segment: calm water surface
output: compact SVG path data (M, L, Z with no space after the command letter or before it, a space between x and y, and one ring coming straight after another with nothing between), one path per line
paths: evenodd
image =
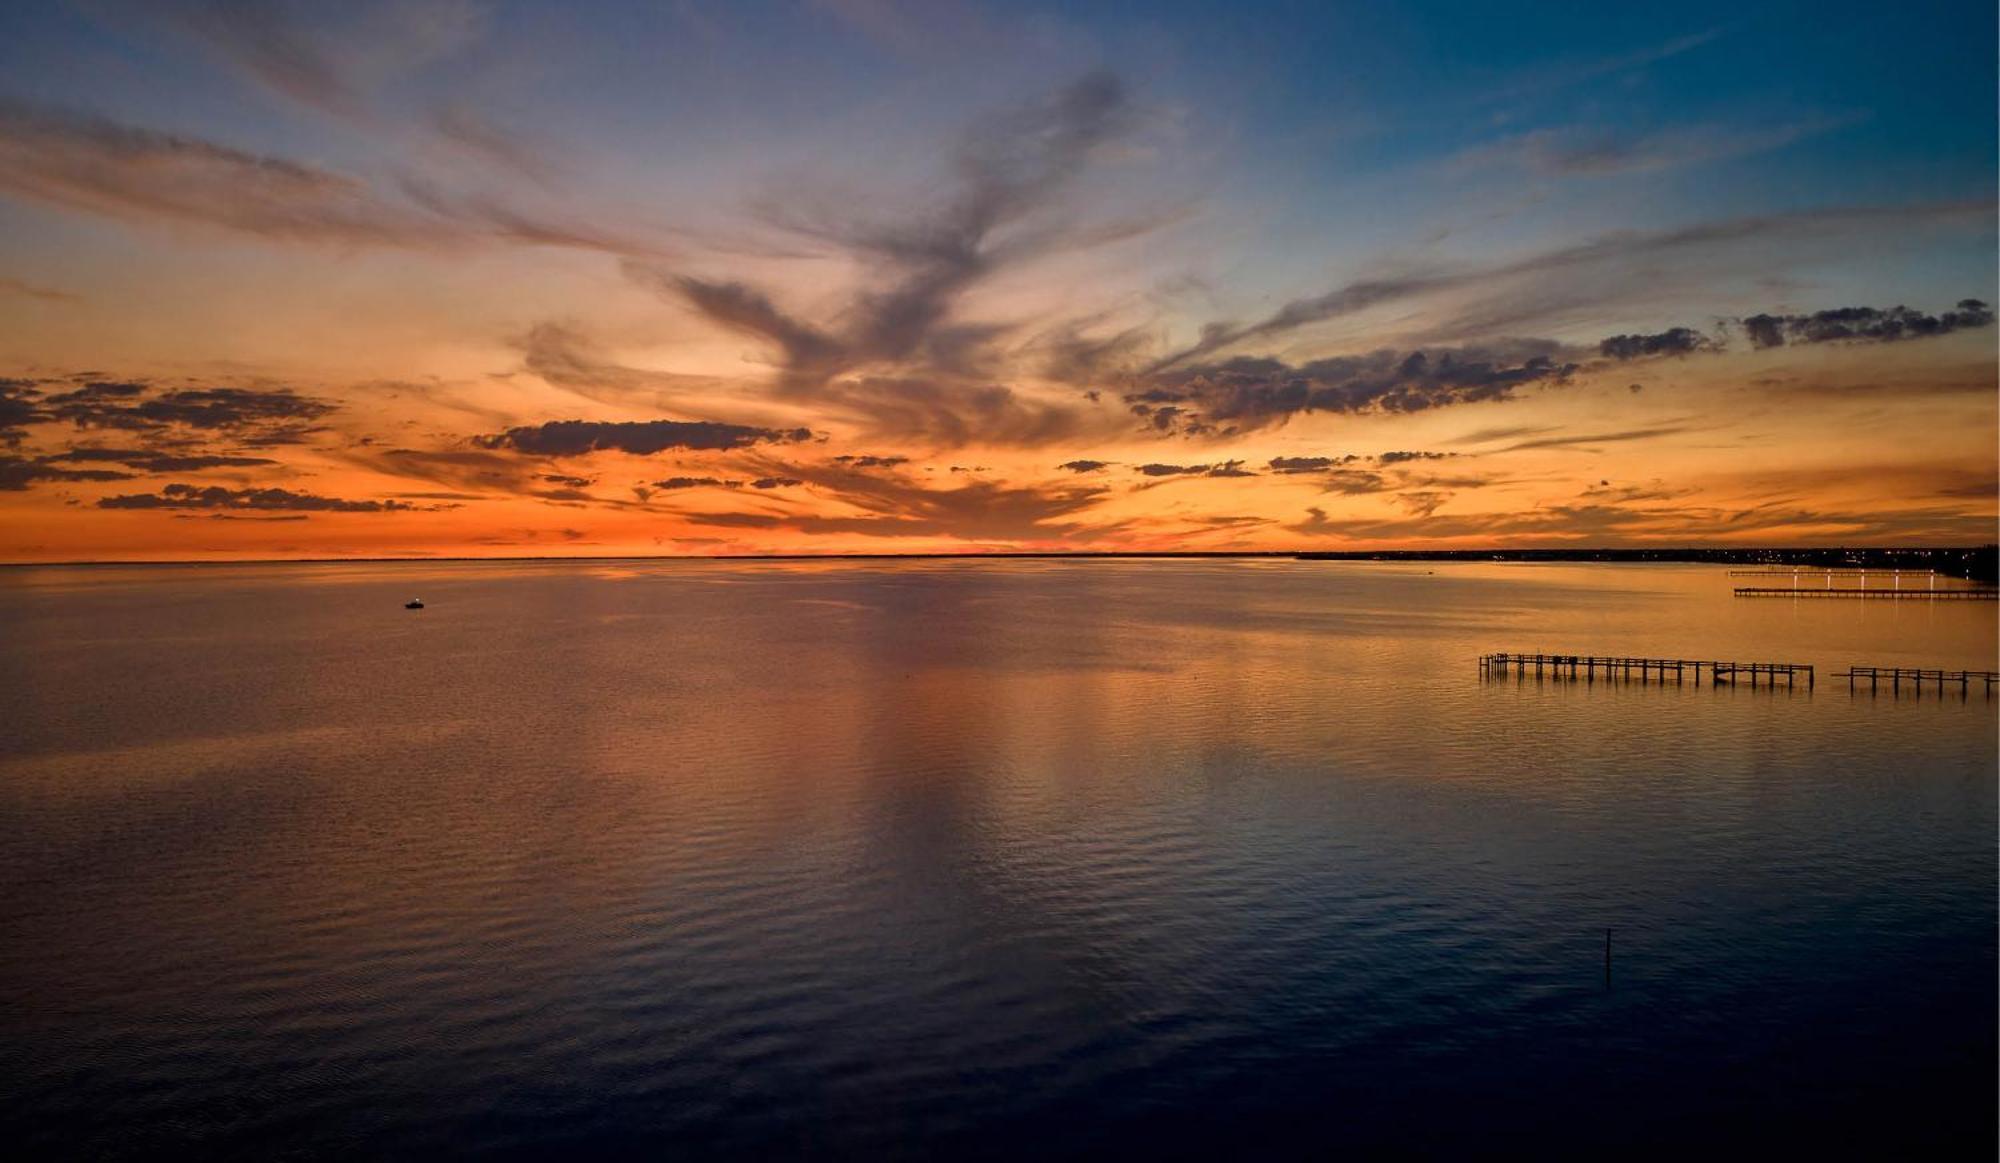
M1995 668L1994 604L1733 600L1717 567L1106 561L1078 562L479 564L0 570L0 1136L31 1155L406 1156L426 1153L704 1155L1325 1155L1338 1150L1495 1151L1532 1139L1548 1155L1758 1147L1993 1157L1995 1120L1996 701L1847 693L1845 663ZM1475 656L1500 649L1814 662L1816 692L1479 681Z

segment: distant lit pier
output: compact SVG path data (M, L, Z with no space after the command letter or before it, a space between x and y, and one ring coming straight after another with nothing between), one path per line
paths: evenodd
M1736 597L1779 597L1812 598L1989 601L2000 599L2000 590L1984 587L1908 589L1872 587L1823 587L1794 585L1789 587L1768 587L1764 586L1736 587L1733 592Z
M1496 653L1479 656L1481 676L1492 678L1514 677L1592 682L1600 680L1700 684L1705 670L1711 686L1740 684L1774 686L1781 676L1788 688L1795 686L1798 678L1803 676L1810 691L1815 683L1813 665L1769 662L1755 663L1683 659L1519 653Z
M1928 569L1875 568L1829 569L1786 567L1762 567L1754 568L1732 569L1728 571L1729 576L1758 577L1765 576L1780 576L1796 578L1860 578L1889 576L1893 579L1908 577L1931 579L1939 576L1936 570Z
M1834 676L1848 678L1850 690L1856 689L1863 680L1871 691L1878 691L1886 684L1894 694L1901 694L1905 687L1920 698L1925 684L1931 684L1939 694L1945 693L1948 687L1955 685L1961 695L1968 694L1973 684L1980 684L1988 698L1993 695L1996 682L2000 682L2000 671L1953 671L1892 667L1852 666L1849 671Z
M1802 597L1917 599L1924 600L1994 600L2000 591L1991 587L1954 585L1950 578L1942 588L1938 584L1940 575L1932 569L1846 569L1838 568L1816 569L1764 567L1728 570L1731 577L1787 578L1790 585L1767 584L1735 587L1734 594L1739 597L1797 596ZM1835 579L1858 579L1859 585L1834 586ZM1886 587L1879 584L1885 578L1890 584Z

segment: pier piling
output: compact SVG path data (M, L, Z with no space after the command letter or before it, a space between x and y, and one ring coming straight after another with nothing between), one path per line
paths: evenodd
M1878 692L1880 683L1885 680L1890 683L1892 695L1900 696L1905 682L1909 682L1911 693L1920 698L1925 682L1933 683L1938 695L1943 695L1950 684L1958 685L1962 697L1969 697L1971 683L1981 683L1985 695L1990 698L1995 692L1995 685L2000 682L2000 672L1967 670L1952 671L1919 668L1853 666L1841 675L1848 678L1850 692L1856 690L1860 680L1866 679L1870 692Z

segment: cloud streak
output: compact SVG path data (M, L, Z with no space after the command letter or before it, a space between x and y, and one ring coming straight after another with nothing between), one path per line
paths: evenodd
M1125 397L1133 412L1156 429L1202 435L1247 430L1278 424L1302 414L1410 413L1459 404L1505 399L1524 386L1566 384L1580 366L1562 358L1561 346L1549 341L1518 340L1493 345L1378 352L1318 360L1295 366L1276 359L1244 357L1162 372L1151 378L1156 387Z
M1620 232L1494 265L1449 267L1356 281L1315 296L1292 300L1262 319L1246 324L1215 322L1205 326L1196 342L1154 361L1149 370L1163 371L1250 340L1275 338L1309 326L1351 316L1371 308L1444 292L1494 286L1511 280L1575 272L1625 268L1632 264L1693 255L1755 242L1946 223L1986 225L1990 221L1991 205L1981 202L1944 202L1894 206L1841 207L1721 220L1665 230Z
M670 450L711 451L737 450L764 443L797 443L812 439L812 432L807 428L773 429L711 421L685 421L663 420L613 422L566 420L510 428L496 434L473 437L473 445L486 450L509 450L539 456L579 456L602 451L616 451L643 456Z
M224 511L382 513L418 511L439 506L418 506L395 500L348 500L277 488L230 489L219 486L201 486L179 483L167 485L157 493L120 495L100 498L96 503L98 508L120 510L220 510Z

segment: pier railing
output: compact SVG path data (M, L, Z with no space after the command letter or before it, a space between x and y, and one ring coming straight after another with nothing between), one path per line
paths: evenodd
M1773 686L1781 676L1789 688L1802 676L1811 690L1816 676L1813 665L1771 662L1753 663L1710 660L1501 652L1479 656L1480 673L1485 677L1556 678L1593 682L1601 678L1607 681L1667 682L1700 684L1706 670L1710 686L1746 682L1752 686Z

